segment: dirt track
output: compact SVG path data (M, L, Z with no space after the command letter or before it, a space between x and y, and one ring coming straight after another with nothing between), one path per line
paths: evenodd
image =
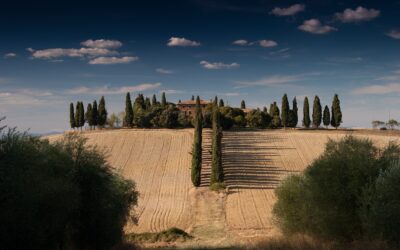
M109 153L108 160L110 164L126 177L135 180L140 194L138 210L139 225L127 225L127 232L158 232L175 226L191 233L197 238L193 245L226 245L230 243L242 243L252 241L257 237L273 236L280 233L273 224L271 211L275 201L274 189L285 176L303 171L306 166L322 153L328 138L339 139L349 133L341 131L303 131L285 130L245 131L224 131L223 144L223 161L228 194L219 195L210 191L207 187L193 188L190 179L191 151L193 136L193 130L120 130L83 133L89 138L89 142L106 148ZM399 135L380 135L376 133L369 135L362 133L352 132L357 136L370 138L381 147L391 140L399 139ZM58 136L50 136L52 141Z

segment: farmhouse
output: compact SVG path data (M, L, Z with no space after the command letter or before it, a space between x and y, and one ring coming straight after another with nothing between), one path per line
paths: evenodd
M187 115L194 116L195 112L196 102L195 100L187 100L185 101L180 101L177 105L178 109L182 112L183 112ZM208 101L200 100L200 105L202 109L203 113L205 108L210 102Z

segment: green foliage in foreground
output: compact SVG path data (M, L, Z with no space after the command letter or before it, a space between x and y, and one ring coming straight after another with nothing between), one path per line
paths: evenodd
M143 233L137 234L133 233L126 235L126 239L128 242L141 243L145 243L166 242L183 242L187 240L192 239L193 237L189 235L189 234L182 230L174 227L161 232L155 233Z
M292 176L286 179L276 191L277 201L273 210L278 223L285 233L291 234L296 233L304 233L318 238L345 241L358 240L367 237L394 241L399 239L400 211L399 206L400 202L399 193L400 173L398 169L392 170L391 165L393 161L397 161L400 155L400 147L390 143L384 150L380 151L368 139L359 139L350 136L338 141L328 141L324 154L316 160L305 170L304 174ZM369 228L374 228L378 231L371 233Z
M102 153L94 147L86 145L86 140L74 134L66 135L64 139L54 144L11 130L0 133L0 199L0 240L2 249L110 249L123 240L123 227L130 218L131 208L137 204L138 193L133 182L125 180L110 169Z

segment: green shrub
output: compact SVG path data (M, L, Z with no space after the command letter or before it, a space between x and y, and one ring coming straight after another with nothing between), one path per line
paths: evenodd
M126 237L129 242L140 243L145 243L166 242L183 242L187 240L193 238L189 234L182 230L174 227L163 231L162 232L152 233L142 233L138 234L132 233L127 235Z
M386 240L400 247L400 161L392 162L392 166L385 171L382 171L376 181L364 190L363 199L363 207L362 214L365 230L370 238Z
M129 216L132 207L137 204L137 194L134 183L123 179L112 171L105 161L103 154L97 148L86 145L86 141L75 134L68 135L61 141L53 145L43 140L12 130L0 135L0 198L0 236L1 248L6 249L109 249L121 242L123 235L123 228Z
M303 175L290 177L275 191L278 199L273 211L280 226L287 233L304 233L325 239L352 240L359 239L364 236L362 217L360 213L362 209L362 200L363 191L368 184L374 182L381 170L387 168L390 161L399 157L399 147L392 144L380 153L371 141L366 139L359 139L350 136L338 141L329 141L326 146L325 152L306 169Z

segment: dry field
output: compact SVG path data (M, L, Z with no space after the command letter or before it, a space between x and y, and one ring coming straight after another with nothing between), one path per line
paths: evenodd
M324 151L324 147L329 138L336 140L341 138L348 134L352 134L358 137L367 137L374 141L378 146L384 146L390 141L400 139L399 135L390 135L368 134L364 132L323 131L274 130L270 131L256 131L224 132L223 143L223 159L226 183L229 190L226 200L226 218L228 231L232 233L234 238L242 239L246 241L258 236L275 236L280 233L274 225L271 211L275 200L274 189L285 176L300 172Z
M138 207L136 209L139 218L138 225L127 225L127 232L158 232L175 226L185 230L189 228L191 223L191 204L189 192L192 187L190 176L191 157L190 152L192 146L193 136L192 130L124 130L89 132L84 134L88 139L88 144L96 144L101 148L105 148L108 153L108 161L112 167L116 168L119 173L126 177L135 181L140 194ZM56 139L58 136L50 136L50 141Z
M138 225L127 225L127 232L157 232L173 227L181 228L195 236L195 241L191 242L192 246L211 245L217 246L250 242L259 237L276 236L279 232L273 222L271 211L275 201L274 189L285 176L301 172L309 164L322 153L328 138L338 139L350 133L342 131L310 131L288 130L242 131L225 131L223 139L223 160L227 190L226 194L218 194L210 191L207 187L193 188L190 180L191 150L194 130L143 130L128 130L100 131L84 133L90 143L107 148L109 163L123 175L135 181L140 192L139 205L136 210L139 217ZM362 131L352 133L357 136L370 138L380 146L386 145L389 141L398 139L400 136L395 134ZM201 176L205 182L209 181L210 164L209 149L205 147L203 154L205 173ZM210 143L211 131L205 130L205 144ZM51 141L60 136L49 136Z

